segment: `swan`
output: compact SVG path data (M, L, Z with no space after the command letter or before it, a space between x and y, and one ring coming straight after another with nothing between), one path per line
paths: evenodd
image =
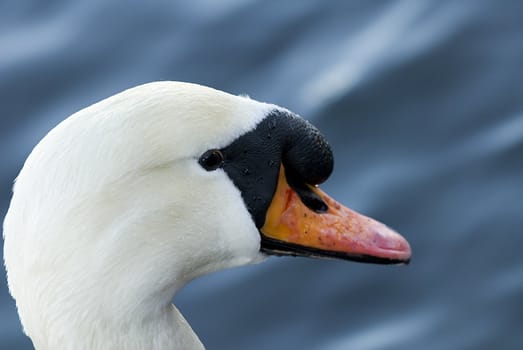
M30 153L13 186L13 194L3 227L5 264L10 292L15 300L23 328L37 350L75 349L203 349L203 344L171 301L176 292L194 278L219 270L263 261L269 254L333 258L379 263L408 263L411 253L409 244L402 236L380 223L346 208L319 189L318 185L328 178L333 168L332 152L328 143L315 127L287 109L191 83L161 81L134 87L92 105L70 116L49 132Z

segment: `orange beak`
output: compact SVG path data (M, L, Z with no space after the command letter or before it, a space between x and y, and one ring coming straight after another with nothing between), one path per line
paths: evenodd
M320 197L327 206L327 210L323 212L316 212L308 208L302 201L299 196L288 184L283 166L280 170L277 188L266 214L266 219L264 225L261 229L262 237L262 250L270 254L334 258L386 264L406 263L410 262L411 252L409 244L402 236L381 223L343 206L318 188L310 186L310 190Z

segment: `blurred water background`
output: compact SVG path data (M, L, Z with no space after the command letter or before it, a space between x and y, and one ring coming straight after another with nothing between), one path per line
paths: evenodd
M234 0L150 1L47 1L5 0L0 2L0 211L2 218L8 208L11 184L32 148L53 126L73 112L133 85L156 80L178 80L194 82L288 107L316 124L332 143L336 159L335 172L323 188L348 205L391 225L410 240L414 254L410 266L379 266L337 261L319 261L296 258L272 258L264 264L231 270L204 277L188 285L174 300L209 349L402 349L523 349L523 3L516 1L449 1L427 0L381 1L286 1ZM30 341L23 335L14 304L7 289L4 273L0 278L0 349L32 349Z

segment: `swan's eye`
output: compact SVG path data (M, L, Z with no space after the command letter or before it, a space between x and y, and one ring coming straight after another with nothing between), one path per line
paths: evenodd
M202 167L208 171L216 170L217 169L223 165L224 159L223 153L219 150L213 149L215 150L209 150L204 153L199 159L199 163Z

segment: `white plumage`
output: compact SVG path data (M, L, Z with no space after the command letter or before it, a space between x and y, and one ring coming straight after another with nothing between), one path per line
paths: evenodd
M240 192L223 172L207 172L196 163L199 155L207 149L224 146L255 126L274 106L193 84L174 82L155 82L127 90L75 113L57 126L35 147L17 178L12 201L4 223L4 253L10 291L15 298L24 329L38 350L73 349L202 349L201 343L171 301L177 290L193 278L216 270L261 261L264 257L260 252L259 233L242 201Z

